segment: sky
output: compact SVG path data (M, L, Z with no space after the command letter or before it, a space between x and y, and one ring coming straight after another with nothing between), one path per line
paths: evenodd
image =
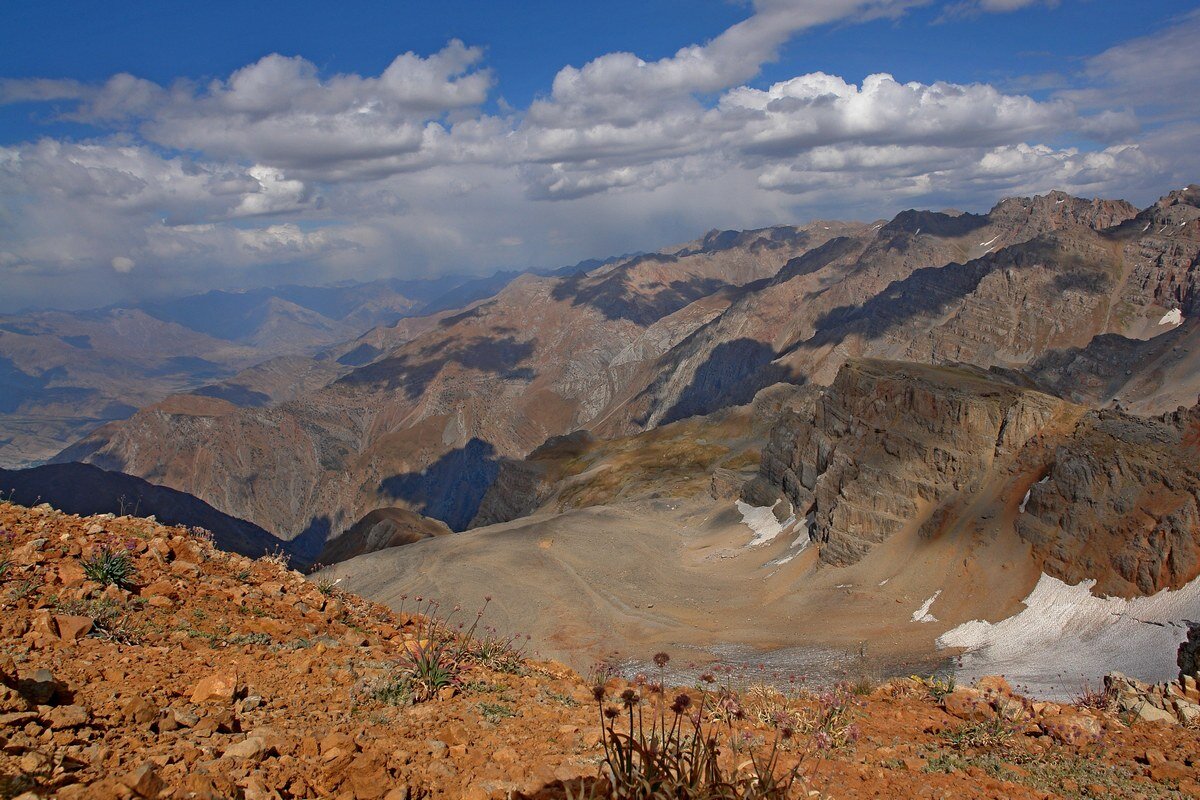
M986 211L999 197L1061 189L1085 196L1122 197L1140 206L1200 177L1200 0L613 0L603 3L442 0L438 2L77 2L0 3L0 312L29 307L78 308L214 289L548 267L686 241L714 228L745 228L829 218L878 219L909 207Z

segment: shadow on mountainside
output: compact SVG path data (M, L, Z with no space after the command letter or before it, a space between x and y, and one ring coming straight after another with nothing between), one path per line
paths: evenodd
M817 247L789 260L769 282L773 284L780 284L797 277L819 271L840 258L861 253L866 244L861 240L848 237L836 237Z
M270 396L264 393L253 390L244 385L235 383L227 384L212 384L192 390L191 394L198 396L209 397L226 401L240 407L264 407L270 404L271 400Z
M899 213L881 229L880 234L885 235L892 233L922 233L947 238L961 237L990 223L990 215L966 213L955 215L925 210L907 210Z
M915 319L943 314L949 305L968 296L989 273L1003 269L1026 269L1043 266L1060 271L1055 279L1056 290L1062 291L1067 288L1099 292L1104 290L1106 281L1098 277L1104 266L1085 261L1061 245L1054 236L1044 236L962 264L955 262L942 266L917 269L905 278L894 282L861 304L836 307L817 319L812 336L785 349L780 355L784 356L802 349L813 349L840 344L850 336L857 335L865 339L877 339Z
M403 500L425 516L442 520L454 531L465 530L476 513L485 494L497 477L499 470L499 462L494 445L478 438L472 438L462 447L448 452L419 472L402 473L384 479L380 484L378 494L389 500Z
M13 413L27 403L33 402L37 405L46 405L54 403L79 403L100 395L99 389L70 386L50 387L51 382L67 380L69 376L66 369L62 367L55 367L38 374L27 373L17 367L11 359L0 356L0 413Z
M519 366L530 359L535 349L535 341L518 341L512 337L494 338L479 336L462 343L447 339L427 346L414 355L406 354L384 359L356 370L338 381L342 384L359 386L372 385L390 390L402 388L409 399L415 399L421 396L428 386L447 364L454 362L466 368L492 373L503 379L531 381L536 375L534 369Z
M678 280L663 284L654 292L639 292L629 286L626 269L642 262L651 260L669 263L678 260L676 256L653 254L633 260L625 267L597 279L590 279L586 274L578 274L565 279L552 290L554 300L570 300L573 306L589 305L597 309L609 320L627 320L644 327L726 286L726 282L716 278L696 278L689 280Z
M302 536L293 541L285 541L248 521L223 513L197 497L123 473L109 471L89 464L68 463L47 465L20 470L0 470L0 495L20 505L31 506L46 502L64 513L86 516L109 513L117 515L154 516L160 524L202 527L213 533L215 543L222 549L254 558L279 549L292 556L296 566L306 566L321 546L321 542L311 542Z
M676 402L665 414L659 424L663 425L692 416L708 414L721 408L749 403L761 388L787 379L786 368L772 363L776 356L775 352L768 344L749 338L741 338L717 345L708 358L696 371L690 384L685 388Z

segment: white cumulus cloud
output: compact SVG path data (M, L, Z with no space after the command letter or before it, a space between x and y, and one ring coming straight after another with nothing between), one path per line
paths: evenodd
M41 302L50 296L85 303L124 284L202 289L216 284L333 279L568 263L586 257L658 246L712 227L756 226L820 216L874 217L911 205L987 207L1000 195L1057 189L1146 200L1165 187L1193 181L1200 164L1200 122L1191 83L1200 64L1200 11L1166 20L1158 31L1086 58L1053 94L1022 95L988 83L918 82L880 71L858 80L815 70L764 85L757 76L787 41L816 26L901 15L925 0L757 0L744 20L711 38L654 61L618 51L563 68L526 109L494 102L498 84L481 47L454 40L433 54L400 53L379 74L326 73L301 55L273 53L213 80L158 83L124 72L94 84L54 78L0 79L0 103L41 103L94 133L86 138L46 137L0 147L0 257L10 303ZM941 6L985 14L1034 5L1032 0L981 0Z

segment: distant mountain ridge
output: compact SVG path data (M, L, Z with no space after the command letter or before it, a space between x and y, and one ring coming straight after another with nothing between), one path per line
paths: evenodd
M272 359L301 356L323 362L326 352L376 329L388 329L408 318L456 309L493 295L523 272L503 271L484 277L454 275L425 279L389 279L324 286L288 285L239 291L215 290L200 294L78 311L36 310L0 316L0 466L24 466L44 461L81 436L104 423L121 419L170 394L193 390L247 404L273 402L293 395L246 389L243 371ZM331 380L340 374L338 364L318 365L298 368L312 375L323 370ZM594 260L548 272L566 274L606 262ZM354 366L353 356L343 363Z
M496 294L457 311L408 320L370 335L339 357L345 371L329 384L269 407L148 407L126 422L105 427L60 455L142 475L188 492L280 534L320 531L331 538L376 507L406 507L460 530L470 523L505 458L520 458L550 437L585 428L601 437L626 436L676 420L748 402L760 389L779 381L827 386L850 357L890 358L932 364L959 362L1030 372L1030 380L1051 387L1053 359L1105 337L1145 340L1194 326L1200 228L1196 189L1189 188L1141 211L1121 201L1077 199L1061 192L1000 201L987 215L910 211L873 224L825 222L741 232L716 231L673 249L626 258L564 275L520 275ZM1145 410L1159 414L1173 398L1149 389ZM202 445L207 455L201 462L190 457Z

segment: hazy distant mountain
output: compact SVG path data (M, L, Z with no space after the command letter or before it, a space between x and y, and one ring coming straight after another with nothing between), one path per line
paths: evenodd
M322 287L286 286L239 291L212 291L204 294L75 312L47 310L0 316L0 466L20 466L42 461L99 425L122 418L171 394L203 387L199 393L262 403L262 393L245 393L243 369L279 356L314 356L324 349L414 315L457 307L494 293L518 273L499 273L487 278L452 276L418 280L386 280ZM310 376L324 369L334 378L339 365L293 365ZM267 392L275 400L292 395ZM309 391L317 386L299 381Z

